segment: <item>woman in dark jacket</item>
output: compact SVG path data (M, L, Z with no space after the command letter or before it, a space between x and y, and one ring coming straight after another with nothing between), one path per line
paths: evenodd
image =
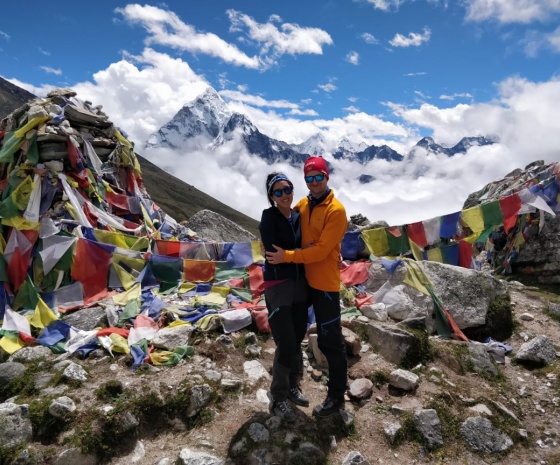
M307 319L308 299L304 268L303 264L285 263L275 265L265 262L264 274L266 303L269 315L268 319L276 345L276 349L272 372L271 392L272 402L270 407L271 413L289 422L295 421L296 417L289 400L299 406L309 406L309 401L303 395L299 386L303 372L303 363L301 349L301 344L307 329ZM263 211L259 228L265 251L274 251L272 243L286 250L301 248L301 233L299 213L291 209L293 198L293 184L283 173L272 173L267 176L266 185L267 197L271 207Z

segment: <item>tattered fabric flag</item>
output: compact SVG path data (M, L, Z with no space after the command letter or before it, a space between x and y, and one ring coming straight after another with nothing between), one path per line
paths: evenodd
M1 146L0 151L0 163L13 163L14 159L13 158L14 153L21 148L22 145L25 140L23 137L24 136L18 137L14 134L14 131L11 131L4 135L2 148Z
M484 220L482 215L482 211L480 206L476 206L462 211L462 219L473 232L479 232L484 230Z
M371 262L358 261L352 263L341 270L340 274L342 282L347 286L352 286L363 283L367 280L369 276L368 272Z
M216 271L216 262L210 261L183 259L183 281L192 282L208 282L214 279Z
M37 306L39 299L39 295L30 276L28 274L24 281L18 290L16 294L12 303L12 308L17 311L21 309L33 309Z
M61 320L55 320L48 324L41 333L37 340L41 344L45 346L52 346L62 341L66 341L70 337L71 331L71 326L65 322Z
M263 270L261 266L257 264L252 264L247 269L249 276L249 284L254 298L260 297L264 292L264 283Z
M49 308L41 298L39 298L38 303L35 309L33 314L28 319L31 325L36 328L42 329L49 325L52 322L58 319L57 315Z
M162 365L166 366L175 365L181 360L187 357L192 357L195 353L194 347L188 346L179 346L174 349L173 352L167 351L155 351L150 354L150 358L151 362L155 365Z
M84 302L89 303L106 296L107 292L107 280L111 259L111 253L106 250L102 245L86 239L79 238L76 244L74 261L71 271L71 275L72 279L83 283L85 297Z
M481 205L482 214L484 223L484 228L491 226L501 225L504 220L502 211L500 207L500 200L493 200L495 201L488 202Z
M42 249L39 253L41 257L43 265L43 271L44 275L48 274L55 266L68 250L76 241L78 237L71 237L55 235L44 238L42 241Z
M442 216L441 219L440 229L439 236L443 238L451 238L457 234L458 221L461 215L461 211L460 211Z
M135 283L134 285L124 292L118 293L113 296L113 302L117 305L127 305L131 302L137 302L140 297L141 293L141 283Z
M459 265L459 246L456 242L455 244L444 246L441 248L443 260L443 263L452 265L457 266Z
M10 304L10 298L4 283L0 283L0 322L4 319L5 308L9 306Z
M167 256L174 257L180 257L181 247L184 243L179 241L165 240L155 240L155 246L154 253ZM191 246L195 246L195 244L191 243L185 243Z
M389 249L386 255L393 256L402 255L408 252L409 248L408 239L405 228L402 226L387 228L386 233Z
M417 222L406 225L407 232L409 239L413 241L417 245L421 247L427 247L428 243L424 226L423 222Z
M13 191L11 194L11 198L14 204L18 209L22 211L26 209L33 190L34 184L31 176L27 176Z
M25 210L23 216L26 220L34 222L39 222L41 199L41 187L42 185L41 176L35 173L33 181L33 186L32 191Z
M248 242L241 242L237 243L233 243L231 248L229 250L226 260L229 267L234 268L244 268L254 263L253 254L252 243Z
M344 259L354 260L358 257L358 253L362 251L365 247L363 240L360 235L361 235L360 229L355 231L350 231L345 234L341 243L341 254Z
M21 231L16 229L12 229L8 241L4 255L8 266L7 274L14 291L18 290L20 286L24 281L27 274L27 270L30 264L32 248L38 237L38 231Z
M427 257L424 256L425 254L423 249L421 248L409 237L409 242L411 250L415 260L420 261L425 260Z
M440 248L434 248L427 250L427 260L436 262L443 263L443 258L442 253Z
M552 215L553 216L557 216L554 212L547 204L545 200L541 197L532 192L528 189L523 189L522 191L518 192L518 194L523 204L527 204L532 206L540 210L542 210Z
M251 244L253 260L254 263L261 263L265 261L265 259L263 255L263 250L262 243L259 241L252 241Z
M459 266L466 268L471 268L472 259L473 253L473 248L472 244L462 239L459 243Z
M361 235L367 248L370 253L376 256L382 256L386 255L389 250L389 245L387 236L385 228L378 228L376 229L370 229L362 231Z
M441 218L437 217L422 221L424 228L428 245L433 245L440 241L440 219Z
M128 196L125 194L119 194L113 191L108 189L105 197L108 203L121 209L128 211L129 209L128 200Z
M31 329L29 321L25 317L14 311L8 306L5 309L4 317L2 325L2 330L11 331L18 333L20 337L23 335L27 336L31 336Z
M151 255L148 265L154 276L158 281L177 284L180 281L181 277L182 259L157 255Z
M508 233L515 224L517 219L517 216L522 204L519 195L516 193L509 196L503 197L499 199L499 203L504 218L503 223L505 232Z
M434 309L435 325L437 333L442 337L446 337L448 338L452 336L457 339L467 342L469 341L468 339L460 329L446 308L442 304L439 298L430 286L426 286L434 303Z

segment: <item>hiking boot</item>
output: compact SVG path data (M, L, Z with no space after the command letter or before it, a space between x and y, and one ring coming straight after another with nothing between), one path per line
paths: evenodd
M270 413L286 421L291 423L296 421L296 415L292 408L287 400L282 401L273 401L270 408Z
M302 392L298 386L291 388L290 389L288 393L288 399L292 401L295 404L300 406L307 407L309 406L309 400L304 396Z
M319 418L327 418L337 413L344 408L344 398L335 399L327 397L323 403L313 408L313 415Z

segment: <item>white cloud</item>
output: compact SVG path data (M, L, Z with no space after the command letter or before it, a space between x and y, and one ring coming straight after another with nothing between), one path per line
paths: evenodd
M403 74L403 76L408 77L421 76L429 74L426 72L412 72L410 73Z
M297 109L293 109L288 113L292 115L309 116L318 116L318 114L315 110L311 109L307 109L303 110L296 108Z
M55 69L51 67L45 66L40 66L40 70L41 69L47 73L51 74L60 75L62 74L62 70L60 69Z
M379 42L372 34L368 33L363 33L361 36L362 39L368 44L375 44Z
M38 49L40 53L46 56L50 56L52 54L48 51L44 50L40 47Z
M325 84L322 84L318 85L318 89L319 88L325 92L329 93L334 91L338 88L334 85L335 84L329 83Z
M560 52L560 27L558 27L548 37L548 41L552 47L556 52Z
M557 0L466 0L467 13L466 20L477 21L494 20L503 23L530 23L534 21L545 21L551 16L560 12L560 2Z
M267 23L258 23L251 17L236 10L230 9L226 11L231 23L231 31L236 32L241 31L246 27L249 38L257 43L261 46L260 55L266 55L271 51L271 61L285 54L295 55L300 54L323 54L323 45L330 45L334 42L328 33L322 29L310 27L302 27L294 23L284 23L277 27L271 20ZM274 14L274 22L279 22L280 18Z
M344 108L342 109L350 113L356 113L360 111L359 108L356 107L352 105Z
M356 97L348 97L348 100L353 103L357 102L358 100L358 98Z
M133 24L141 24L149 34L145 41L146 45L155 44L164 45L174 49L186 51L196 54L201 53L219 58L228 63L238 66L243 66L248 68L257 69L262 66L261 60L255 56L251 57L245 54L234 45L223 40L215 34L197 32L193 26L185 23L173 12L148 5L130 4L122 8L118 8L114 11L121 14L127 21Z
M10 35L9 35L3 31L0 30L0 37L5 38L3 39L8 40L10 39Z
M346 55L345 60L350 63L354 65L358 65L359 63L359 53L355 51L351 51Z
M406 0L366 0L368 4L369 3L373 5L375 9L378 9L384 11L394 10L398 10L399 6Z
M440 99L445 100L453 101L457 98L472 98L473 96L469 93L456 93L449 95L443 94L439 96Z
M248 103L248 104L260 107L281 108L298 109L299 105L295 103L290 102L286 100L267 100L260 96L252 95L237 91L231 90L224 90L219 92L221 96L227 99Z
M407 37L399 33L396 34L394 38L389 41L390 45L394 47L408 47L413 46L417 47L430 40L431 35L431 31L429 28L425 27L422 34L413 32L409 33Z

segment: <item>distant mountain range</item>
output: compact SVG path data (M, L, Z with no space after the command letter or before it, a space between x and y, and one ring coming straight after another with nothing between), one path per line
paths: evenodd
M7 115L31 99L36 98L33 94L11 83L0 77L0 119Z
M481 136L465 137L451 148L437 144L431 137L422 138L408 154L403 155L386 145L376 146L368 146L364 141L354 142L344 137L335 144L329 143L321 133L316 133L304 142L299 144L290 144L270 137L262 133L246 116L231 110L228 105L213 88L209 87L205 92L192 101L185 104L171 120L148 138L145 148L159 147L186 150L211 150L229 143L235 140L241 142L249 153L258 156L269 163L287 162L294 166L301 166L308 156L323 156L327 159L344 159L364 165L374 159L381 159L389 161L401 161L410 156L417 156L420 151L437 154L444 154L451 157L459 153L465 153L470 147L494 144L496 139ZM365 179L359 182L369 182Z

